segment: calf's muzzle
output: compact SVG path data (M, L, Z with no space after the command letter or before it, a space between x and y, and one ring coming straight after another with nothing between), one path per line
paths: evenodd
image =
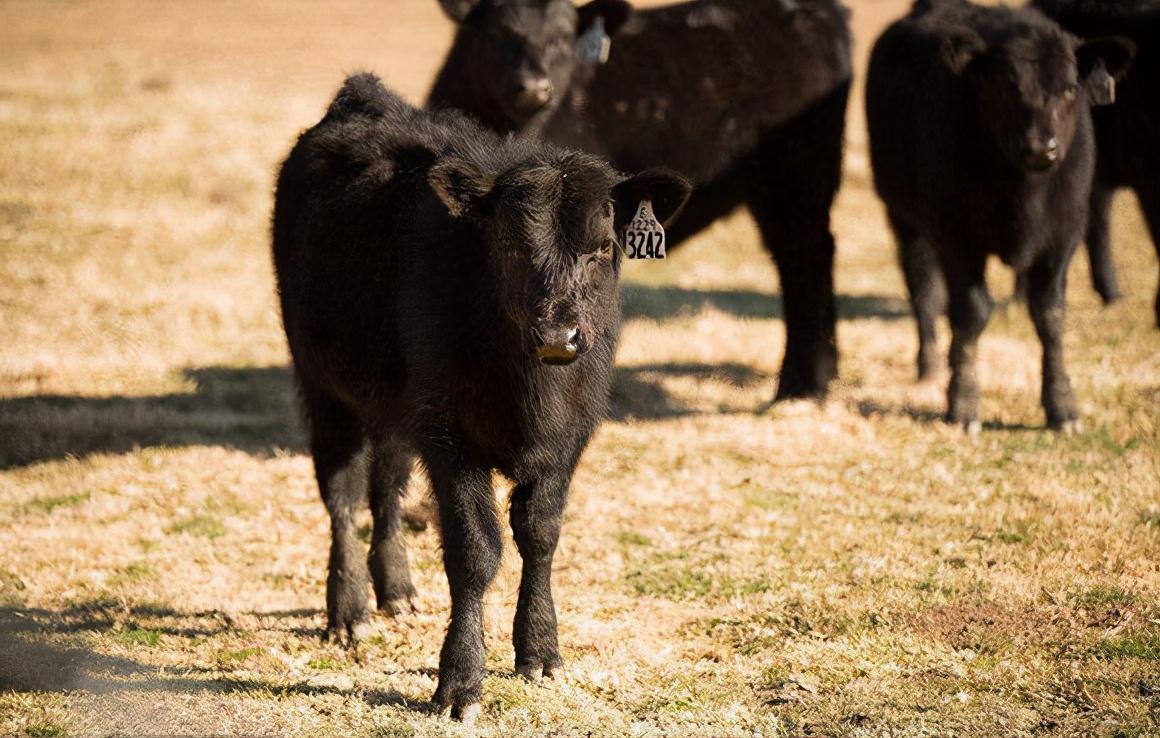
M541 330L542 341L536 354L541 363L548 365L561 366L573 363L583 352L585 348L579 328L575 327Z

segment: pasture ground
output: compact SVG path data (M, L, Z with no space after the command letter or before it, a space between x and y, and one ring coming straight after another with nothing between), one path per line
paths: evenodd
M744 212L712 228L662 265L632 265L624 287L626 319L612 417L596 436L577 474L554 579L568 683L529 684L513 676L510 637L519 563L513 546L485 603L489 658L479 735L1158 736L1160 723L1160 342L1151 313L1157 262L1131 195L1116 201L1116 248L1129 298L1108 310L1097 304L1082 258L1073 267L1066 350L1088 430L1072 437L1045 432L1039 402L1039 346L1023 309L999 309L980 344L986 430L974 439L939 422L946 376L925 387L913 383L916 340L891 242L869 180L859 96L851 106L846 182L835 212L842 380L827 403L770 404L783 343L777 279ZM344 73L368 67L418 102L451 35L433 0L256 1L0 0L0 734L38 737L105 734L438 736L472 732L428 710L449 603L434 529L408 535L421 612L397 621L381 618L355 653L321 643L328 527L302 440L273 291L267 229L274 169L298 130L315 122ZM904 1L855 2L859 59ZM1008 294L1011 278L995 269L994 293ZM424 483L417 476L411 506L422 507Z

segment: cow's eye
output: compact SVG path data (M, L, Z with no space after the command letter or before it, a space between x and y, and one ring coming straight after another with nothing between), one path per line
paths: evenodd
M612 239L607 239L602 242L599 252L600 256L605 257L611 257L613 254L616 247L616 242Z

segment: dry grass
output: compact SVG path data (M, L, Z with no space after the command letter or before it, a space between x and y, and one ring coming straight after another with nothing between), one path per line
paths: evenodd
M938 422L942 387L913 385L914 332L878 203L870 190L859 100L852 107L847 180L836 211L843 380L828 403L769 406L783 339L773 272L744 213L716 226L663 265L630 268L614 417L596 436L577 475L555 577L563 646L573 680L564 686L526 684L511 675L510 626L519 572L513 548L486 602L490 660L480 734L649 735L1158 735L1160 725L1160 335L1150 323L1157 264L1132 200L1117 202L1115 225L1129 300L1102 310L1077 259L1066 346L1089 432L1072 438L1044 433L1038 401L1038 347L1023 311L999 312L981 342L986 432L973 440ZM422 613L399 622L385 620L355 654L320 644L327 526L297 424L266 249L272 173L295 131L314 121L344 72L369 66L418 101L450 35L432 0L305 2L3 0L0 4L0 690L0 734L37 736L126 734L445 735L464 729L427 711L448 602L434 531L416 531L409 539ZM855 15L861 55L901 1L859 3ZM1005 294L1011 280L996 271L996 292Z

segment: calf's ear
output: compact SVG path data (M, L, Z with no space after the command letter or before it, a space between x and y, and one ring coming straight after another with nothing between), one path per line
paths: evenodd
M478 212L494 186L493 179L468 162L457 158L448 158L437 162L428 172L428 184L453 217L459 218Z
M961 75L975 58L986 50L986 42L980 35L968 29L964 29L942 39L940 52L943 59L954 74Z
M603 19L605 33L609 36L613 36L628 22L634 11L632 5L624 0L594 0L578 8L578 14L577 35L582 35L588 31L598 17Z
M463 23L474 9L483 0L438 0L439 4L447 16L453 21L457 23Z
M1094 81L1098 83L1101 77L1109 76L1117 81L1123 78L1131 66L1135 58L1137 47L1133 41L1124 37L1112 36L1088 40L1078 46L1076 50L1078 73L1081 80L1087 85ZM1103 73L1098 73L1102 67Z
M613 196L616 206L616 228L618 232L634 217L642 201L647 200L651 201L654 214L664 227L671 224L685 204L692 190L692 184L687 178L670 170L658 168L646 170L621 182L613 188Z

